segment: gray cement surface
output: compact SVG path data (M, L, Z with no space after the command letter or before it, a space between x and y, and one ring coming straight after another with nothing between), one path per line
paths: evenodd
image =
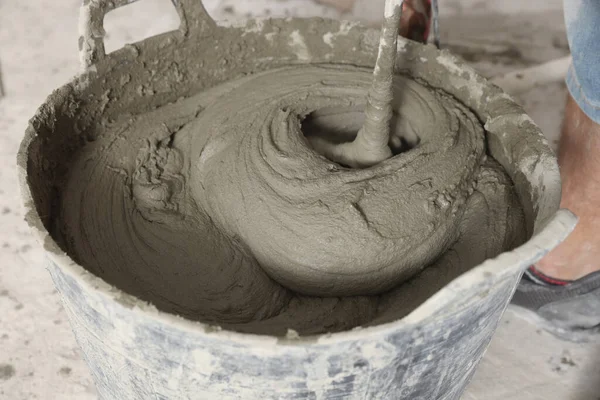
M79 0L36 0L22 1L0 0L0 63L2 70L4 98L0 99L0 400L58 399L65 400L90 400L96 398L94 386L82 359L56 292L48 275L42 266L43 251L31 235L23 221L15 171L15 156L28 120L50 92L70 79L78 72L77 45L77 23ZM557 340L509 308L464 398L468 400L600 400L600 343L580 345ZM499 1L485 0L441 0L443 45L462 55L485 75L490 76L547 61L568 54L561 9L562 0ZM205 0L208 9L218 20L241 18L251 15L315 15L337 18L352 18L356 15L376 25L383 8L383 0ZM177 17L167 0L143 0L109 15L106 20L107 50L114 50L127 43L177 27ZM518 98L555 145L557 141L566 90L561 82L536 89Z

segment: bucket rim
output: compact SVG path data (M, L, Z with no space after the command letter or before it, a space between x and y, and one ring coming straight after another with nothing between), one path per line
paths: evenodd
M203 322L190 320L175 314L159 310L151 304L121 290L88 271L64 252L45 227L36 207L28 180L29 149L37 134L31 122L21 143L17 156L17 170L26 223L43 246L46 258L88 290L108 299L148 320L196 335L211 336L215 339L256 346L301 346L326 345L388 335L419 323L433 316L453 299L476 286L480 293L515 276L540 259L563 240L573 230L578 218L568 210L546 205L539 210L535 219L535 231L529 240L517 248L487 260L455 278L403 318L373 326L356 328L339 332L303 336L291 335L283 336L239 332ZM433 50L441 56L435 62L442 64L454 75L456 69L468 72L472 78L477 77L477 84L492 87L491 83L482 78L472 67L448 52ZM76 90L91 77L85 72L53 92L37 110L34 118L56 97L67 91ZM547 196L554 197L556 192L560 193L560 180L545 188ZM352 21L353 26L359 26L366 31L371 29ZM520 114L509 114L510 118L520 118ZM551 169L548 174L558 174L558 170ZM545 182L540 178L537 186L543 186ZM499 96L510 97L499 90ZM246 26L256 20L246 20ZM405 46L415 46L405 40ZM551 157L547 154L541 155L546 158ZM528 180L533 173L528 173Z

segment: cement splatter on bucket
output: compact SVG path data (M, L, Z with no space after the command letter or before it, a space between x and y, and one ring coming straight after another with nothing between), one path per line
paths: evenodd
M296 329L294 315L268 325L286 310L265 308L242 296L232 309L211 309L210 289L216 287L215 297L244 289L234 285L225 292L217 270L177 275L151 269L132 273L136 259L109 263L120 251L99 253L97 245L115 241L111 230L82 231L89 240L89 250L74 252L72 227L103 226L90 223L84 213L91 203L72 203L72 193L87 190L86 172L95 159L88 152L91 145L108 158L114 148L135 143L131 171L118 157L107 164L112 176L121 176L126 196L104 199L93 207L111 204L113 211L141 191L162 208L160 213L140 213L139 218L160 223L181 210L168 207L182 186L177 174L160 163L164 160L182 165L171 151L170 136L209 109L200 94L216 90L233 90L221 84L283 68L337 65L373 68L379 33L353 23L325 20L280 19L248 21L244 26L218 27L197 0L175 1L182 23L179 30L154 37L107 55L102 51L103 14L130 1L86 1L82 14L81 58L86 71L53 93L33 117L17 158L28 222L47 250L47 266L59 292L102 399L335 399L458 399L482 356L524 269L560 243L572 228L576 218L566 210L559 210L560 182L556 160L536 125L512 99L449 53L408 41L400 41L396 73L446 94L464 105L485 127L486 150L511 179L523 211L525 243L495 257L484 248L471 250L478 262L448 271L429 267L402 285L400 300L386 297L366 320L337 321L334 327L317 328L308 322ZM369 308L363 297L350 300L322 299L322 308L332 313ZM134 157L146 145L163 158ZM94 265L84 262L86 251L107 262ZM135 132L147 132L134 140L128 136L130 125L143 126ZM81 186L68 190L73 174L81 174ZM65 218L64 208L77 209L81 218ZM183 235L177 239L191 247L203 245ZM169 178L166 186L156 179L155 172ZM260 316L250 322L244 319L247 313ZM415 281L428 290L413 291ZM295 301L315 301L308 297L294 297ZM177 272L181 262L173 263L170 269ZM221 267L236 265L237 257ZM276 285L265 277L265 285Z

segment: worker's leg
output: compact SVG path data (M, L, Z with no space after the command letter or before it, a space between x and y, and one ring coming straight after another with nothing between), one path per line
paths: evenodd
M537 265L539 270L552 277L567 280L576 280L600 269L600 0L564 0L564 10L569 42L573 58L573 64L568 74L567 83L570 94L567 104L558 155L563 185L563 194L561 206L569 209L579 216L579 224L565 242Z
M526 272L513 297L513 303L531 310L548 322L544 327L557 335L569 340L584 340L596 337L600 332L600 0L564 0L565 18L573 60L573 64L567 78L569 92L559 147L559 162L563 187L561 206L570 209L580 217L579 223L567 240L537 264Z

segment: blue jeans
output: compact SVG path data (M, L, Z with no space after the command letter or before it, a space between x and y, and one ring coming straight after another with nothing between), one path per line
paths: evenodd
M566 79L568 90L583 112L593 120L600 125L600 0L563 0L566 28L573 61Z

